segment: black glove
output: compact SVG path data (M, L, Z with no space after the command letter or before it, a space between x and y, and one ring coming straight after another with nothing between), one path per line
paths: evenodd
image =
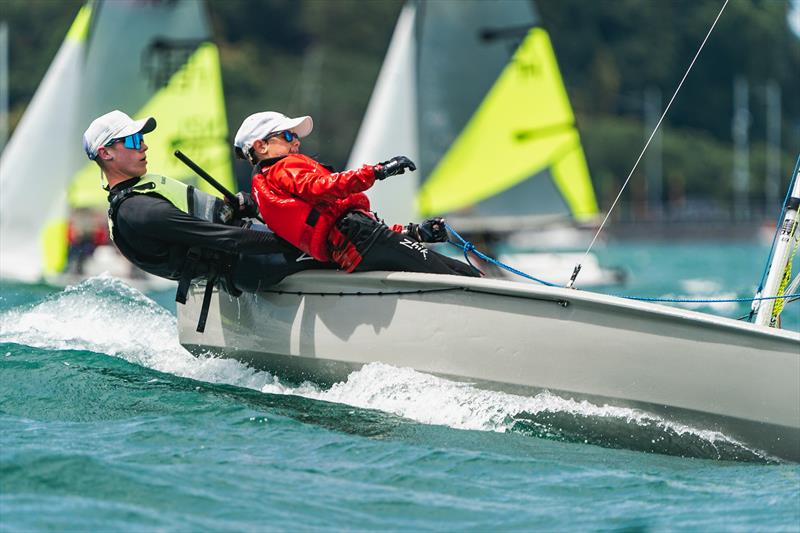
M419 224L411 223L406 226L405 230L406 234L421 242L432 243L448 241L448 234L445 225L445 220L440 217L436 217L427 220Z
M238 200L238 205L233 206L237 212L236 217L247 217L254 218L259 215L258 207L251 194L246 192L240 192L235 195Z
M408 158L404 156L396 156L389 160L378 164L373 167L376 179L381 180L394 175L403 174L407 168L411 171L415 171L417 166Z

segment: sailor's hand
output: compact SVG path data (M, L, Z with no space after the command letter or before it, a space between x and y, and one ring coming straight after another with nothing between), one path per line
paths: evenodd
M448 235L444 219L440 217L436 217L427 220L419 224L411 223L406 227L406 234L421 242L432 243L448 241Z
M251 194L244 192L240 192L235 195L238 200L238 204L237 208L239 217L247 217L254 218L258 216L259 212L258 207Z
M396 156L389 160L378 164L373 167L376 179L381 180L394 175L403 174L407 168L410 171L415 171L417 166L408 158L404 156Z

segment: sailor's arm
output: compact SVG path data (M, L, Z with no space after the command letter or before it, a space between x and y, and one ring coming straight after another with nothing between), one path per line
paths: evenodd
M229 253L261 254L285 251L286 244L270 232L257 231L200 220L181 211L164 199L142 195L136 195L125 200L119 207L116 222L126 234L139 236L173 244L178 244L190 247L197 246Z
M332 202L369 189L374 184L376 176L374 167L365 165L357 169L335 173L331 173L315 161L297 158L286 158L276 164L276 168L272 172L270 178L278 180L282 188L308 202Z

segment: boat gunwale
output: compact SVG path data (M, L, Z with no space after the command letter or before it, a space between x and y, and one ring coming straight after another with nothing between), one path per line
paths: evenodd
M551 302L567 307L575 302L622 308L629 312L634 311L741 332L748 334L800 342L800 332L767 327L726 317L686 309L682 309L653 302L636 300L613 295L563 287L551 287L514 281L482 278L471 278L453 275L379 271L347 274L339 272L309 270L292 275L270 289L259 292L269 294L297 294L341 296L361 296L402 294L402 289L411 286L417 287L405 293L410 295L448 290L459 290L476 293ZM319 291L307 291L308 282L316 282L322 287ZM323 287L337 284L341 289L327 292Z

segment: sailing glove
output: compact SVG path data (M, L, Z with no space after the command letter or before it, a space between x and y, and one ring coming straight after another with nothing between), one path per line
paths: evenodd
M420 224L410 223L405 227L405 233L419 241L428 243L445 242L448 240L448 234L445 225L445 220L440 217L437 217L426 220Z
M236 196L239 202L237 207L238 209L238 217L247 217L254 218L259 215L258 207L251 194L246 192L240 192L236 194Z
M417 166L408 158L404 156L396 156L387 161L379 163L373 167L376 179L382 180L390 176L404 173L407 168L410 171L415 171Z

